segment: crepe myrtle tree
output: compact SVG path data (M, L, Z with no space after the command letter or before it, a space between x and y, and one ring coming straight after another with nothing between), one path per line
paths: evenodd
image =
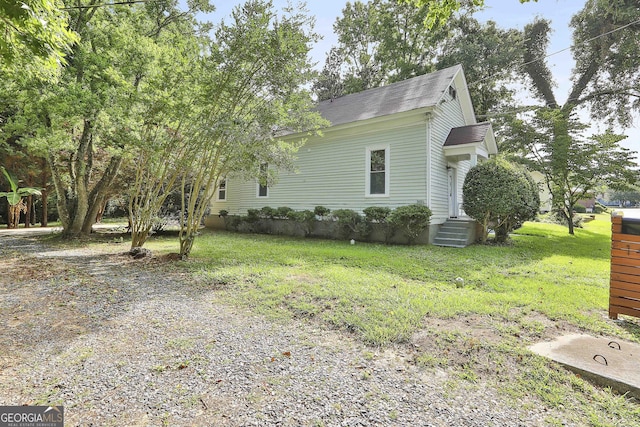
M283 134L316 130L327 123L313 109L313 100L307 87L316 75L309 54L312 44L319 39L313 28L313 18L303 9L285 8L281 13L275 12L272 2L255 0L234 9L232 25L221 23L209 48L211 54L202 61L196 84L199 95L196 105L202 105L202 109L194 113L196 127L187 133L192 154L196 155L190 167L190 177L183 176L183 211L180 235L180 254L184 259L189 255L202 220L207 211L215 189L221 180L232 175L255 179L265 186L275 182L278 170L291 169L294 155L305 140L282 139Z
M495 230L495 242L504 242L510 232L521 226L524 221L534 219L538 211L540 203L538 187L527 172L522 166L513 164L503 159L495 158L474 166L466 175L463 187L463 208L466 214L480 223L482 227L482 234L480 239L483 244L487 241L489 228Z

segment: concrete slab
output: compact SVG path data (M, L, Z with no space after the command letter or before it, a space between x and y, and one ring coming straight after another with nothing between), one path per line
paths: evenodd
M561 364L585 378L603 386L608 386L620 393L640 399L640 345L623 340L575 334L560 337L554 341L538 343L530 347L533 352L551 359Z

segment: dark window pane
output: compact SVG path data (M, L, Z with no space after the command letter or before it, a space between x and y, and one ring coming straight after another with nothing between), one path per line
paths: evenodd
M219 200L225 200L226 198L226 191L224 190L220 190L218 196Z
M385 194L385 172L372 172L370 176L370 194Z
M385 150L376 150L371 152L371 172L380 171L385 171Z
M265 185L260 185L259 188L259 194L258 192L259 197L267 197L268 187Z

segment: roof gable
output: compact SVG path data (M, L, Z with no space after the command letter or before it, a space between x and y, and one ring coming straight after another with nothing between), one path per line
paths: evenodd
M362 92L346 95L335 99L320 102L317 107L317 111L334 126L425 108L437 106L456 77L462 73L462 68L459 64L445 69L384 86L367 90ZM467 92L466 85L463 91ZM456 89L460 92L460 88Z

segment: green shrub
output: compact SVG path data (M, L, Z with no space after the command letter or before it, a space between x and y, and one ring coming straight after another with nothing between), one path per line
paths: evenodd
M329 216L332 210L323 206L316 206L314 209L314 214L319 217L323 219Z
M316 216L314 212L310 210L305 210L303 211L294 211L290 212L288 218L298 223L305 236L309 236L313 230L313 227L316 220Z
M521 226L524 221L534 219L539 209L540 202L538 188L528 172L523 168L501 159L492 159L474 166L467 174L463 186L463 208L466 214L480 223L483 229L481 241L486 242L489 228L493 228L496 232L496 241L503 242L511 231Z
M220 217L224 217L228 216L228 211L223 209L219 211L219 215Z
M247 214L244 220L250 223L254 223L260 220L262 216L260 210L256 209L247 209Z
M260 215L262 218L269 219L274 219L277 215L277 213L275 209L271 207L267 206L266 206L260 209Z
M281 219L286 219L289 217L290 213L295 211L292 208L288 207L278 207L275 211L275 217Z
M577 213L586 213L586 207L583 205L579 203L576 203L573 208L574 212Z
M393 227L395 229L403 231L406 235L410 244L413 244L418 236L429 226L430 220L432 213L428 207L421 205L414 204L414 205L401 206L393 210L388 217L388 221Z
M363 212L365 216L365 220L362 225L360 233L368 238L373 230L372 224L377 224L380 229L384 232L384 238L386 243L389 242L394 233L394 229L388 222L388 218L391 212L391 209L387 207L378 207L374 206L363 209Z
M341 238L350 238L355 239L359 234L360 229L358 225L362 222L362 218L360 214L353 210L347 209L339 209L332 212L332 216L338 223L339 233Z
M391 212L391 209L387 207L379 207L373 206L364 209L363 212L365 216L365 221L372 223L386 223L387 219Z

